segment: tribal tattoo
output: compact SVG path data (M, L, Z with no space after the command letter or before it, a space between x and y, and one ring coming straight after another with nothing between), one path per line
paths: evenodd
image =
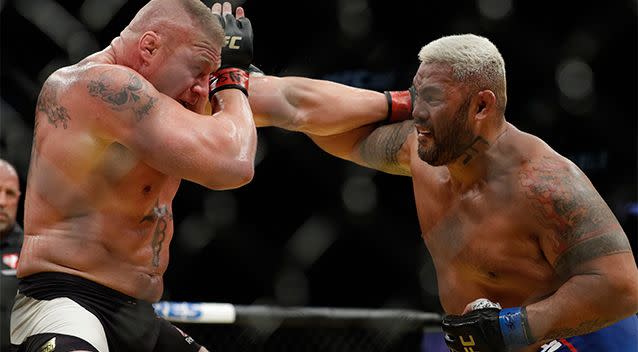
M414 132L414 124L412 119L401 123L397 123L377 128L366 138L362 142L359 147L360 154L364 162L374 168L388 172L405 175L409 175L411 173L401 165L398 159L399 153L409 134Z
M60 125L65 129L67 129L70 117L66 108L59 103L58 96L58 91L60 88L61 84L53 80L45 82L38 98L37 105L37 111L42 112L47 115L48 122L56 128Z
M532 161L520 172L519 180L528 197L537 211L537 219L543 227L553 230L553 249L557 257L554 265L559 274L566 275L576 266L587 261L598 257L621 252L630 251L630 246L627 238L615 217L600 195L582 174L574 172L570 167L557 160L546 157L539 160Z
M149 114L149 112L154 106L157 101L157 97L149 95L145 83L136 75L129 73L126 82L118 82L114 80L110 74L111 71L107 71L100 76L98 80L91 80L87 87L90 95L99 98L108 104L113 109L118 111L131 110L134 112L136 121L140 121Z
M157 201L151 212L143 217L140 223L149 222L156 222L151 243L152 252L153 252L152 264L154 267L158 267L160 263L160 254L166 235L169 223L173 218L172 214L171 214L167 205L160 205Z

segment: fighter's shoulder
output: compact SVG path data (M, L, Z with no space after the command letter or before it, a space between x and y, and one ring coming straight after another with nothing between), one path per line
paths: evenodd
M593 187L587 176L571 161L546 145L538 148L528 155L521 163L516 176L519 189L524 199L528 200L536 209L542 209L568 203L572 204L578 199L582 199L581 195L593 192Z
M553 173L557 176L578 176L583 174L579 168L570 160L556 151L544 141L537 137L529 134L528 141L522 143L528 146L523 154L519 172L524 173L541 175L547 173Z
M50 74L43 84L43 88L54 89L60 91L62 90L77 93L77 90L87 90L91 83L106 82L115 83L119 81L123 82L127 82L134 78L138 80L145 80L141 75L132 69L125 66L119 65L100 63L83 63L60 68Z
M96 83L125 84L133 79L146 82L146 79L136 71L128 67L122 65L99 63L92 63L68 68L72 77L74 82L85 87L92 83Z

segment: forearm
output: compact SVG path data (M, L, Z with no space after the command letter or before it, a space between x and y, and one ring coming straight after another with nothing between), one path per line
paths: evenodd
M374 125L367 125L344 133L327 136L319 136L306 133L321 149L333 155L356 163L363 166L392 174L411 176L410 162L412 146L415 142L413 133L414 129L412 121L405 121L382 126Z
M566 282L550 297L526 307L530 331L534 340L546 342L555 339L586 334L603 328L636 313L635 308L634 294L627 292L627 287L613 278L598 274L585 274L572 277Z
M227 170L218 177L224 177L223 186L216 187L216 189L236 188L248 182L252 179L254 171L254 160L257 142L257 135L253 115L248 103L247 98L243 93L235 89L228 89L215 94L215 104L218 111L214 113L212 117L218 120L223 127L225 136L222 142L224 146L217 149L223 152L217 158L222 165L223 169Z
M269 76L251 78L250 93L250 102L257 126L271 126L323 136L339 134L363 126L383 121L387 117L388 111L387 100L383 93L351 87L333 82L297 77L285 77L281 78Z

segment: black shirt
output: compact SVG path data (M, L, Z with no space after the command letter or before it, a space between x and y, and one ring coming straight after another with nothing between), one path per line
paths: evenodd
M19 255L23 240L23 229L16 223L7 235L3 235L0 239L0 255L2 259L0 277L0 350L5 351L8 347L10 343L10 315L15 295L17 291L18 283L16 275L16 269Z

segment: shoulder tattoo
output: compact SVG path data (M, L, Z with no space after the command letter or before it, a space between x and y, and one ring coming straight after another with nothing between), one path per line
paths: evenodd
M359 144L359 150L362 160L367 164L374 168L381 170L399 174L408 175L410 174L406 167L400 164L399 153L406 141L409 134L414 132L414 125L412 120L408 120L403 122L382 126L377 128Z
M60 104L58 97L58 91L60 88L61 84L54 80L48 80L43 86L37 101L37 111L45 114L49 123L55 127L61 126L66 129L71 119L66 108Z
M557 257L554 265L559 274L568 274L573 267L592 259L607 255L631 250L627 237L613 214L600 195L583 175L573 170L566 164L547 157L536 161L532 161L520 172L519 181L536 212L537 219L542 226L551 230L552 236L551 240L554 253Z
M135 116L136 121L140 121L147 116L157 101L157 97L151 96L148 91L145 82L138 76L132 73L125 72L125 79L117 81L113 79L114 73L116 77L122 77L122 72L115 73L115 70L110 70L103 73L95 80L91 80L88 84L87 88L90 95L98 98L109 105L111 109L118 111L132 110Z

